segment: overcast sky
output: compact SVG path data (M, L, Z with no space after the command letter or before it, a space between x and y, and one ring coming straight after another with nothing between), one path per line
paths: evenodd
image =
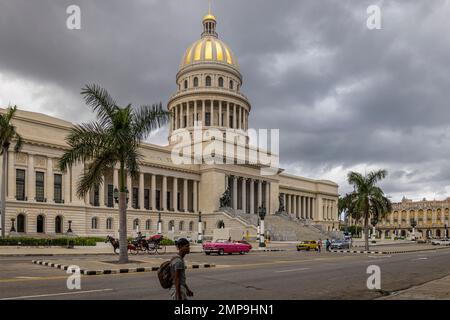
M219 37L231 47L237 57L244 79L242 90L251 100L250 128L280 128L280 151L281 165L287 172L313 178L329 179L339 183L341 195L349 190L345 176L350 169L363 172L384 167L390 174L382 186L395 202L404 196L414 199L444 199L450 194L450 0L307 0L213 0L213 13L217 16ZM85 83L96 83L106 88L122 104L132 103L138 105L162 101L166 105L169 96L176 90L175 78L182 56L189 45L200 37L202 29L201 19L208 9L208 0L0 0L0 107L15 103L22 109L46 113L75 123L92 119L92 114L82 101L79 90ZM66 9L71 3L81 7L81 30L66 29ZM380 5L382 17L382 30L369 30L366 25L368 5ZM150 138L154 143L166 144L167 128Z

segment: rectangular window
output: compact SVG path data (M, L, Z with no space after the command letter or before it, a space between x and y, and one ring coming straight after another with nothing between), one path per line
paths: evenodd
M62 203L62 175L60 174L54 174L54 199L55 203Z
M44 202L44 173L42 172L36 172L36 181L35 185L36 189L36 198L35 198L37 202Z
M150 208L150 190L148 189L144 189L144 206L146 210L149 210Z
M107 206L109 207L113 207L114 200L113 197L113 185L108 184L110 185L108 185L107 202Z
M177 211L180 211L181 209L181 193L177 193Z
M211 114L209 112L205 112L205 126L211 126Z
M132 207L135 209L139 208L138 207L138 199L139 189L134 187L133 189L132 202Z
M186 128L187 126L187 116L183 116L183 128Z
M16 199L22 201L26 200L25 199L25 170L19 169L17 169L16 172Z
M100 206L99 195L99 187L97 186L98 187L94 187L94 201L93 205L96 206Z
M171 193L169 192L167 192L166 206L166 210L169 211L170 211L171 207Z
M156 210L161 210L161 194L160 190L156 190Z
M232 128L233 128L233 116L230 116L229 119L229 127Z

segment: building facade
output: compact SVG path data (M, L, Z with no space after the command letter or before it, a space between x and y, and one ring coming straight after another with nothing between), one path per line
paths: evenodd
M450 204L450 198L443 200L428 200L424 199L420 201L413 201L409 199L403 198L401 202L393 203L392 211L377 224L376 228L377 236L382 238L405 237L410 236L413 231L413 225L416 235L420 238L440 238L448 235ZM356 221L350 219L349 223L355 225Z
M184 132L192 135L200 123L203 131L212 128L224 133L223 140L227 139L225 132L231 132L245 143L245 151L253 149L248 143L248 121L252 107L248 99L241 91L243 80L236 58L227 44L220 40L216 31L216 18L210 13L203 18L203 32L200 39L192 44L186 51L176 77L177 90L168 101L168 110L172 112L168 146L161 146L143 143L140 151L143 156L138 179L127 177L127 188L129 192L128 213L128 234L138 231L147 234L157 233L157 222L161 218L163 234L197 237L199 212L202 216L203 233L209 235L221 220L228 227L241 227L250 235L256 235L256 226L232 214L257 215L259 207L266 207L268 214L275 214L282 206L289 215L300 221L309 221L321 226L325 230L337 229L339 223L337 206L338 185L330 181L309 179L286 174L281 169L272 175L261 175L261 165L252 163L212 164L201 163L175 164L172 159L172 151L179 133ZM64 234L70 226L73 232L78 235L93 236L118 235L118 206L114 198L114 190L118 185L118 168L112 168L104 177L103 184L82 198L77 197L77 181L84 169L84 164L79 164L63 172L59 171L58 164L59 159L68 147L65 138L74 124L42 114L18 110L13 121L24 141L22 150L17 154L10 147L7 176L7 188L6 232L13 227L20 234L34 236L38 235L55 236ZM231 201L228 210L222 210L220 200L226 191L230 191ZM207 141L201 140L200 144L207 145Z

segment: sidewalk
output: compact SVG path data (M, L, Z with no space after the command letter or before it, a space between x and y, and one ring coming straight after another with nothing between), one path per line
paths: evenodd
M40 265L59 269L66 270L71 266L76 266L80 268L80 273L86 275L114 274L119 273L150 272L158 270L160 265L165 261L169 260L168 255L157 256L133 255L129 255L129 263L125 264L118 264L116 257L103 257L101 261L82 257L68 260L61 257L59 258L52 258L44 260L32 260L32 263ZM211 268L216 266L210 263L201 263L185 259L187 268L188 269Z
M367 254L390 254L405 253L427 251L432 251L437 250L450 249L450 246L435 246L428 244L411 244L407 246L406 245L398 246L388 246L390 245L383 246L379 246L374 248L373 246L369 246L369 251L365 251L364 249L358 247L356 248L352 247L351 249L337 250L331 250L331 252L336 253L344 253Z
M108 247L102 246L98 247L94 246L76 246L72 249L68 249L63 247L31 247L9 246L0 246L0 257L7 256L53 256L76 255L115 255L112 246ZM191 252L202 252L202 248L201 245L191 245ZM166 253L173 253L177 251L175 246L166 246ZM117 254L119 251L117 249Z
M429 282L422 285L413 287L393 294L389 296L385 297L378 298L377 300L450 300L450 276L446 276L446 277Z

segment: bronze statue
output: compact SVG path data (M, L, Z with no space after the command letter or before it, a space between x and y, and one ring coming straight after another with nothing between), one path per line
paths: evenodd
M279 194L279 207L278 212L285 212L284 200L284 196L283 194Z
M220 199L220 207L223 208L227 207L231 207L231 194L230 187L228 187Z

